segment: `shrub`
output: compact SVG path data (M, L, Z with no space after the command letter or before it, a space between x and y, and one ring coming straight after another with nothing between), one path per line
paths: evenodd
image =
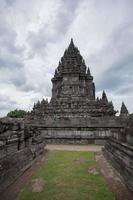
M25 118L27 115L27 111L19 109L20 110L16 109L14 111L10 111L7 115L7 117L16 118Z

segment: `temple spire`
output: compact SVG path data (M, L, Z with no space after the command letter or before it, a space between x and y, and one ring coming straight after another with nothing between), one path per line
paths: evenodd
M68 47L68 51L69 50L77 49L74 44L73 39L72 37L69 45Z
M89 66L87 70L87 75L90 76L91 75Z
M108 103L108 101L105 91L103 90L102 96L102 100L104 103Z
M122 103L120 112L120 116L128 116L129 114L128 110L123 101Z
M73 38L71 38L70 45L73 45L74 47Z
M72 37L70 43L68 47L65 51L63 57L62 56L60 63L59 61L58 69L55 74L55 79L58 75L59 76L63 73L78 73L83 75L84 74L85 76L86 70L86 66L85 62L78 49L74 44ZM90 77L90 72L88 71L89 79Z

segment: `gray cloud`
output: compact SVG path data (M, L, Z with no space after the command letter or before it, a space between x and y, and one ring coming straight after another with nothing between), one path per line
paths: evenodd
M39 53L37 54L41 55L41 50L43 51L43 55L46 53L45 50L47 48L47 44L52 43L56 43L64 39L64 34L67 34L68 29L69 31L69 26L71 26L75 17L75 13L80 1L79 0L69 1L71 0L65 1L62 0L60 3L59 7L57 9L53 10L53 14L52 12L49 19L46 23L42 23L39 28L38 31L30 31L28 36L27 41L31 47L30 50L33 51L32 56L34 52L35 53Z
M99 55L97 54L93 57L94 63L97 59L99 63L100 58L102 61L101 66L98 66L102 69L104 69L100 78L98 77L97 85L97 89L100 90L103 88L108 90L109 91L117 92L118 94L122 93L122 91L126 93L130 92L129 87L131 87L131 84L133 84L133 58L132 54L133 50L133 42L132 44L133 38L133 32L131 24L126 25L122 27L121 27L113 33L104 47L99 51Z
M5 112L10 109L14 109L17 105L17 102L15 100L11 100L9 96L5 96L4 94L4 96L0 95L0 109L3 113L5 110Z
M19 88L22 84L23 85L26 80L24 68L23 58L24 50L25 50L24 46L19 46L21 45L17 44L17 33L14 26L11 26L11 25L8 20L7 14L8 13L4 12L4 9L9 9L5 6L7 5L3 5L3 9L2 12L0 14L0 18L3 20L0 20L0 47L1 45L0 54L0 83L7 83Z
M14 6L12 5L16 3L16 0L5 0L7 5L12 6Z
M133 59L132 55L130 55L128 56L123 58L122 57L120 61L115 63L107 70L103 73L103 77L100 81L98 87L99 85L99 89L104 88L109 90L114 91L120 92L122 87L125 86L128 88L128 86L131 82L133 85Z
M58 62L69 42L71 37L73 37L76 44L84 57L86 62L90 67L99 94L101 90L106 89L110 97L115 102L115 106L118 108L122 100L126 101L129 108L133 113L133 108L131 103L133 98L132 90L133 88L133 60L132 56L133 48L133 31L132 27L133 21L133 16L132 12L133 2L132 0L116 0L115 3L111 0L106 1L106 0L99 1L95 0L90 1L86 0L81 1L79 0L58 0L45 1L39 0L20 1L12 0L1 0L0 13L0 93L1 103L0 110L1 116L13 108L18 107L29 109L33 105L33 101L45 97L51 97L51 79Z

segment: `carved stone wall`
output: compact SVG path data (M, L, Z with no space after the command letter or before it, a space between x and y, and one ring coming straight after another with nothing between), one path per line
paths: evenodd
M122 120L123 120L127 123L126 124L125 128L121 131L113 133L111 137L110 137L106 140L104 149L103 150L104 154L106 157L111 163L119 172L122 176L125 182L131 191L133 192L133 115L131 115L127 118L123 117Z
M1 192L9 185L20 175L31 165L38 156L44 152L44 145L45 147L44 141L39 133L32 132L32 134L25 128L24 121L21 119L2 118L1 120L0 118L0 192Z
M133 114L130 114L129 119L128 117L127 127L125 131L126 133L126 141L128 144L133 146Z
M100 118L94 117L95 118L89 117L91 118L79 117L75 117L75 118L68 116L70 117L55 118L53 121L53 118L48 118L46 122L44 124L44 120L29 121L29 125L27 121L27 127L30 127L31 134L33 132L40 132L47 144L48 143L64 143L68 144L72 143L77 144L88 144L92 143L99 144L104 144L104 142L106 138L119 133L120 131L121 133L124 128L124 121L122 124L118 117L104 117Z

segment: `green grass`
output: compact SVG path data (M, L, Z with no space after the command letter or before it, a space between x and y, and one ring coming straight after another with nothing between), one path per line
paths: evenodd
M97 169L97 165L95 159L95 154L92 152L65 151L64 151L55 151L49 158L46 164L43 165L32 178L19 195L18 200L113 200L115 199L113 194L110 190L105 180L101 174L95 175L88 173L88 167L93 167ZM42 192L32 192L32 188L33 180L40 177L44 179L44 186Z

